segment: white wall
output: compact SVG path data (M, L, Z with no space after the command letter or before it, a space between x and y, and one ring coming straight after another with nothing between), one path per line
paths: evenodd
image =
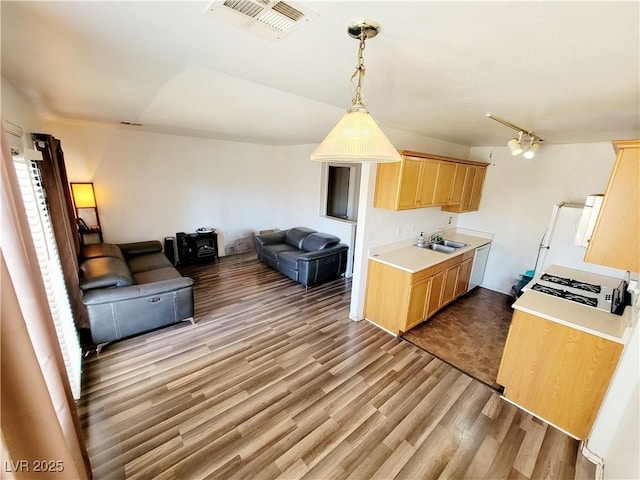
M1 80L0 100L2 115L2 119L10 122L22 128L24 132L24 139L22 145L19 145L11 136L7 136L10 145L33 148L30 138L30 133L41 132L42 128L42 123L40 118L34 105L19 93L3 76Z
M105 242L124 242L151 239L161 240L180 231L192 232L199 227L213 227L221 236L218 241L220 246L259 230L282 225L282 205L297 205L287 200L287 190L290 183L284 161L275 147L144 132L113 125L66 123L48 123L49 132L61 140L70 181L94 181Z
M550 219L553 206L561 201L583 203L587 195L595 193L604 193L616 156L611 143L590 143L592 144L543 145L534 159L528 160L521 156L511 157L507 147L483 147L471 149L470 159L489 163L479 211L458 215L458 227L491 232L495 234L484 277L483 286L496 291L507 293L525 271L534 268L540 242Z

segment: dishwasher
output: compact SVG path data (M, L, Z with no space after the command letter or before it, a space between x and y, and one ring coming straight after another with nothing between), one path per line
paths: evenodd
M487 261L488 256L491 244L489 243L487 244L476 248L472 268L467 292L481 284L483 279Z

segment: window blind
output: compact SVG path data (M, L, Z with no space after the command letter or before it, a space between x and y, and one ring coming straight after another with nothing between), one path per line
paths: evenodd
M42 183L39 166L36 161L25 159L21 157L14 157L14 163L27 215L50 308L74 399L79 399L81 391L81 375L82 353L67 292L62 269Z

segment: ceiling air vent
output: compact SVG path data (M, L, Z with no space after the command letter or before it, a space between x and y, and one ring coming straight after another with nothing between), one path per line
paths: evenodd
M241 28L261 37L274 41L280 40L318 16L316 12L295 3L275 0L216 0L208 6L206 13L213 17L226 23Z

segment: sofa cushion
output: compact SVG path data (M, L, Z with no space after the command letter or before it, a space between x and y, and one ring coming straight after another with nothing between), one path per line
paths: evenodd
M277 262L279 256L282 252L291 251L298 251L299 249L291 245L284 243L280 244L268 245L263 246L263 256Z
M285 241L288 244L293 246L297 249L302 248L302 243L306 237L310 234L314 233L317 231L304 227L297 227L286 230Z
M320 250L337 245L340 241L340 238L329 234L321 233L312 233L306 237L303 241L301 248L306 251L313 251Z
M289 268L294 270L298 270L297 263L297 258L305 251L299 250L293 250L291 251L287 251L281 252L278 256L278 268L285 266Z
M156 240L151 241L135 242L132 243L118 244L118 246L126 257L153 253L162 252L162 246L161 242Z
M137 284L141 285L165 280L169 280L178 278L182 278L179 272L172 266L167 266L169 267L142 272L135 273L134 276Z
M79 285L82 290L86 290L98 288L119 287L133 285L135 282L134 277L124 261L118 258L110 257L98 257L88 259L82 262L80 269L80 274Z
M81 254L82 258L86 259L100 257L111 257L118 258L124 261L124 256L122 252L118 246L113 244L107 243L99 243L97 244L91 244L83 246Z
M129 268L134 274L173 266L163 253L152 253L150 254L142 255L131 257L128 261Z

